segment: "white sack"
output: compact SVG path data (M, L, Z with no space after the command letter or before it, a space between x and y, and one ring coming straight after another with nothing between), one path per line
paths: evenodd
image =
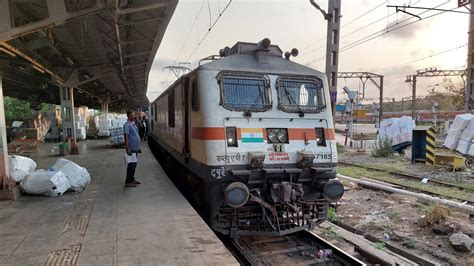
M60 196L70 188L70 185L66 177L63 172L59 171L46 171L41 169L32 172L23 179L21 183L21 187L23 191L29 194L41 194L49 196Z
M460 136L460 139L466 141L471 141L474 137L474 130L470 131L467 127Z
M474 144L471 144L468 152L468 155L473 156L474 156Z
M447 148L452 150L457 148L459 138L459 134L458 136L454 135L448 135L445 140L444 144L442 145L445 146Z
M470 122L471 119L474 118L474 116L471 114L459 114L461 115L456 115L456 116L451 127L453 127L462 130L466 128Z
M12 155L13 156L9 156L9 173L10 177L13 181L18 182L22 181L24 177L36 169L37 165L34 160L31 159L27 157L22 156Z
M459 128L457 127L451 126L448 131L448 135L452 135L451 136L457 135L459 137L462 133L464 129Z
M90 183L90 176L86 168L84 168L69 160L63 158L59 158L54 165L49 168L57 171L62 171L65 175L70 185L72 190L76 192L80 192L84 190L86 186Z
M470 141L459 140L458 143L456 150L462 154L467 154L469 150L470 142Z
M412 132L415 124L411 117L403 116L399 118L394 118L386 119L382 120L379 131L379 139L391 138L392 142L392 145L397 145L403 143L412 141Z

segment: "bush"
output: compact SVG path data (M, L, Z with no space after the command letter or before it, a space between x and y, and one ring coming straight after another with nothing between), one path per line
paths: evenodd
M449 214L448 209L438 204L436 204L431 206L426 216L427 225L430 226L441 224L443 224Z
M374 147L372 151L372 156L375 157L389 157L393 155L392 144L392 140L389 138L383 138L377 140Z
M330 207L328 209L328 220L331 222L336 222L337 218L336 212L334 208Z

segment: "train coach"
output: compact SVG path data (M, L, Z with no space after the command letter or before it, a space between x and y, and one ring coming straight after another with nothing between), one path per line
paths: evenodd
M181 77L157 98L151 105L152 130L149 145L166 168L169 176L192 193L198 207L213 230L235 237L239 235L283 235L310 228L327 219L328 204L342 198L343 186L336 179L337 153L327 80L323 73L291 61L289 57L298 55L296 49L285 53L277 46L265 39L258 43L239 42L231 48L222 49L219 56L213 56L203 59L195 70Z

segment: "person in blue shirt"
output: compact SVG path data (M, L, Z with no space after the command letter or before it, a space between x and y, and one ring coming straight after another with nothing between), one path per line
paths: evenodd
M138 158L138 154L140 150L140 138L137 127L134 120L133 112L127 110L127 116L128 120L123 126L126 153L130 156L133 154ZM135 179L135 173L137 162L131 162L127 164L127 169L125 185L127 187L136 187L140 182Z

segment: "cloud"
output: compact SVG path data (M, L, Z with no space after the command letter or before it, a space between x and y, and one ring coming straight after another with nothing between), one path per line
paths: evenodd
M393 38L406 39L410 39L415 38L418 32L429 28L428 24L421 22L417 22L413 23L415 18L411 20L403 22L405 20L406 16L404 16L403 19L400 19L396 21L391 22L387 25L386 30L390 31L387 36ZM408 25L406 24L411 23L413 24Z

